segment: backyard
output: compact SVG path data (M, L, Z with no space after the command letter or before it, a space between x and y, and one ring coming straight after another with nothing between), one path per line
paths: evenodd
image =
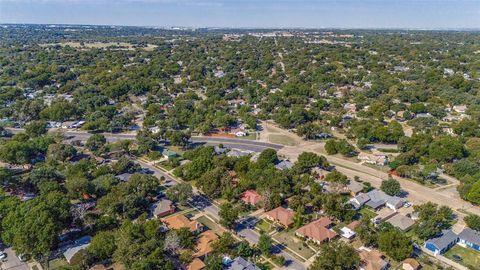
M297 253L305 259L308 259L314 255L315 253L303 240L295 236L295 231L293 230L285 230L280 232L273 235L272 238L285 245L289 248L294 251L295 253L289 251L290 250L285 250L294 256L296 252Z

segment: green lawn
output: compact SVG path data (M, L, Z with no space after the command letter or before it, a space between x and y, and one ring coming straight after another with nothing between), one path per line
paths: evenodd
M274 239L285 245L303 257L307 259L314 255L315 254L313 250L309 248L303 240L295 236L295 230L291 229L293 230L283 231L282 231L274 235L273 236ZM295 254L286 250L288 252L292 254L292 255L296 255Z
M50 261L49 264L49 269L53 269L52 270L60 268L69 264L67 262L65 259L61 258L62 259L58 258L60 259L55 259Z
M270 232L276 227L268 221L264 220L266 219L262 219L256 224L255 228L259 230L261 232L269 233Z
M367 218L369 219L373 218L378 215L377 214L371 210L365 207L364 207L359 211L362 216Z
M444 256L455 261L453 258L453 255L459 255L462 259L463 260L457 262L468 267L472 267L472 269L480 269L480 252L472 249L470 248L465 248L458 245L453 246L449 251L444 254Z
M271 134L273 135L269 135L269 138L270 142L278 144L290 146L294 146L295 145L295 141L291 138L287 136L283 135L277 135Z
M201 223L209 229L220 235L224 232L224 228L223 230L219 225L208 218L204 216L202 216L198 218L197 221Z

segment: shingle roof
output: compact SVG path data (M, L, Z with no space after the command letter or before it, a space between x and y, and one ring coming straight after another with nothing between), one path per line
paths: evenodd
M473 230L469 228L465 228L458 236L459 236L459 238L466 241L480 246L480 232L478 231Z
M317 241L322 242L328 239L329 240L337 236L336 232L327 228L332 222L329 218L323 217L319 219L299 228L296 232L297 233L301 235Z
M398 215L396 215L389 219L388 222L394 226L402 230L406 230L410 228L410 227L414 225L414 221L412 219L400 214Z
M231 264L227 269L230 270L260 270L260 268L259 268L252 263L248 261L241 257L238 257L234 259L234 260Z
M452 242L456 242L458 238L458 237L453 231L449 230L444 230L441 236L427 240L426 243L431 243L435 245L438 249L442 250L448 247Z
M282 207L278 207L264 214L285 226L289 226L294 223L293 222L294 213L290 210Z

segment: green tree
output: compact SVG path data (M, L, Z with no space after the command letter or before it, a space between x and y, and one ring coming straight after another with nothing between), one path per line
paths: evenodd
M472 214L470 214L464 218L464 220L468 227L469 227L474 230L479 231L480 231L480 216Z
M104 135L100 134L92 134L88 139L85 146L91 151L97 153L106 143L106 139Z
M238 219L239 213L239 209L232 204L228 202L224 202L226 203L221 204L219 209L220 223L224 226L230 229L232 229L235 225L236 220Z
M390 229L392 230L383 231L379 233L378 240L378 244L379 248L383 251L390 257L397 261L401 261L412 255L413 249L412 240L401 231L397 229Z
M322 245L320 248L320 252L321 256L317 256L312 264L309 268L309 270L349 270L356 269L360 263L360 259L358 254L353 248L346 244L342 242L338 241L334 241Z
M67 144L52 144L48 146L47 157L54 160L63 162L73 157L77 154L77 150L72 146Z
M95 235L92 239L90 244L88 248L88 253L95 258L100 261L105 260L112 258L113 254L117 247L116 248L115 231L101 231Z
M387 194L391 196L395 196L400 194L401 192L401 187L399 182L393 178L389 178L389 179L382 181L380 189Z
M47 132L47 123L44 121L40 120L36 120L31 122L25 126L25 133L29 136L33 138L34 137L38 137L46 134Z
M263 255L268 256L270 255L272 247L273 247L273 241L270 236L269 236L266 234L261 234L259 238L259 241L257 245L258 248Z
M451 228L453 217L453 211L449 208L445 206L438 207L438 205L431 202L420 205L415 205L414 209L418 214L418 220L415 226L415 231L418 236L422 239L428 239L439 235L442 230Z
M170 187L166 192L166 196L171 200L175 202L179 203L183 205L187 205L188 204L188 200L193 194L193 190L190 184L186 183L180 183L180 184Z

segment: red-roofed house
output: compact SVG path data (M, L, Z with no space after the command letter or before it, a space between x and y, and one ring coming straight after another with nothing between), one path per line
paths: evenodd
M240 198L245 204L256 205L260 202L262 198L260 194L259 194L254 190L248 190L242 193Z
M329 241L337 236L337 233L329 228L333 222L329 218L323 217L300 228L296 231L296 235L319 244L326 241Z
M284 226L285 227L290 227L293 223L294 212L288 209L282 207L278 207L274 209L265 213L266 218L272 221L280 224Z

